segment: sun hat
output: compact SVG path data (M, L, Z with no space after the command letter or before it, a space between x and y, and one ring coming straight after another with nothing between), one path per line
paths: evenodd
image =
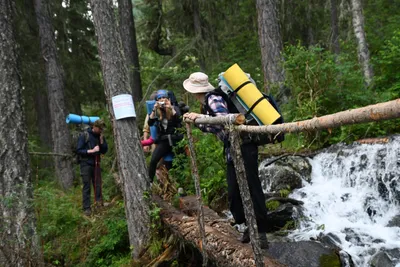
M105 123L102 119L99 119L95 121L93 125L95 127L97 127L101 129L105 129L106 128L106 124Z
M205 74L201 72L195 72L190 75L189 78L184 81L183 84L184 89L191 93L206 93L211 91L215 89L208 81L208 76Z
M168 95L168 94L167 90L161 89L157 91L156 100L160 99L161 98L169 98Z

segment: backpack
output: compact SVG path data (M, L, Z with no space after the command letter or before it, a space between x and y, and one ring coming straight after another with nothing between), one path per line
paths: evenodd
M77 147L78 141L81 136L84 136L85 144L88 144L89 142L89 134L87 130L87 128L90 126L85 125L87 126L76 127L79 129L73 130L71 132L71 150L73 158L73 162L76 164L80 164L81 160L82 160L82 156L77 153Z
M245 125L261 125L251 114L252 108L247 111L241 102L236 98L235 93L224 93L227 92L221 89L221 82L220 86L212 91L206 94L205 99L205 105L203 110L208 112L211 116L215 116L214 112L210 109L208 102L208 98L213 95L221 96L227 104L228 109L229 113L240 113L244 115L246 120ZM276 135L264 134L251 133L245 132L241 132L241 136L244 143L254 143L258 145L272 144L277 143L284 141L284 133L280 133ZM262 93L265 99L267 99L276 111L281 115L273 124L280 124L284 122L283 117L276 101L271 95L267 95Z

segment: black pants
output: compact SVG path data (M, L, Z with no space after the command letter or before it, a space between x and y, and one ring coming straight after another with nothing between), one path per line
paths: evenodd
M154 151L153 151L150 163L149 170L149 176L151 183L153 180L156 172L158 161L159 163L160 159L167 155L167 154L172 152L172 146L170 145L168 140L161 140L157 145Z
M258 229L259 232L267 232L267 210L265 202L265 198L258 175L258 146L252 143L247 144L243 144L241 148L249 189L254 208ZM227 172L228 194L229 207L236 223L241 224L246 222L244 211L239 189L239 186L237 182L235 168L232 160L227 158Z
M96 202L102 201L101 186L101 182L99 185L99 180L96 185L95 176L95 167L86 163L81 163L80 168L82 179L83 186L82 193L82 202L83 210L90 209L91 203L90 197L91 193L91 184L92 182L94 188L95 194L95 198Z

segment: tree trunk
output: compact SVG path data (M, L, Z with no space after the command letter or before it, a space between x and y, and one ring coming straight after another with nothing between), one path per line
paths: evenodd
M48 94L49 114L51 122L51 128L53 144L53 152L60 154L71 154L70 147L70 137L69 130L65 121L67 114L65 104L64 90L65 86L64 81L63 70L58 58L56 45L54 35L54 31L51 22L51 18L48 1L44 0L35 0L35 10L39 31L42 56L44 60ZM55 164L56 176L64 189L68 189L72 187L74 178L74 169L71 157L54 157Z
M351 125L355 124L387 120L391 119L400 118L400 99L387 102L371 105L361 108L339 112L337 113L315 118L308 120L288 123L265 126L252 126L242 125L238 126L238 130L255 133L264 133L277 134L282 132L286 133L290 133L306 131L312 131L326 129L330 129L346 125ZM204 119L201 123L207 123Z
M284 71L281 67L281 63L282 59L281 52L283 48L278 15L276 0L256 0L256 4L258 16L258 29L259 41L261 50L262 66L264 77L264 82L266 86L266 90L268 93L272 85L279 86L282 102L286 101L285 99L289 96L287 92L283 92L284 88L283 86L284 78Z
M200 9L198 0L192 0L191 2L192 6L191 7L193 14L193 22L196 41L198 54L200 69L202 72L206 72L205 53L204 48L204 44L205 40L203 39L202 28Z
M340 52L339 37L338 15L338 13L336 0L330 0L331 7L330 11L331 17L331 34L332 32L331 39L331 46L333 51L337 56Z
M353 25L354 31L357 39L358 45L358 55L360 64L362 65L365 82L368 87L372 81L373 77L373 72L372 67L370 63L370 58L368 46L366 39L366 36L364 28L364 17L362 13L362 9L361 0L351 0L352 7Z
M250 240L253 250L256 266L259 267L264 266L262 252L259 242L257 227L254 208L246 176L246 173L240 146L240 134L232 128L229 133L229 137L231 145L230 151L234 163L238 186L239 186L240 195L243 203L244 212L247 224L249 228Z
M17 67L17 56L15 51L16 43L12 28L13 22L12 1L0 0L0 83L0 202L0 266L37 266L42 265L42 261L37 238L35 224L35 215L33 207L33 190L30 175L30 168L28 150L28 142L22 96L22 88L19 73Z
M116 19L114 15L113 5L111 0L91 0L91 6L96 33L98 40L98 48L101 59L102 70L105 87L105 93L110 109L110 114L113 124L114 139L119 168L119 177L122 181L124 190L125 208L127 218L130 244L134 248L132 257L138 257L141 249L147 244L149 236L149 204L144 195L145 191L149 189L149 182L144 155L140 142L140 138L137 126L136 118L128 118L116 120L112 109L111 97L118 95L131 93L129 82L128 71L125 62L120 34L117 27Z
M129 73L130 83L132 91L134 102L140 102L142 99L142 86L141 82L140 69L138 49L136 37L135 23L134 20L132 2L131 0L118 0L119 17L120 19L119 28L121 32L121 37Z

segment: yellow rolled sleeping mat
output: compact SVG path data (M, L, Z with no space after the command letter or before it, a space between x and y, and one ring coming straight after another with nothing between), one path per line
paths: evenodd
M233 64L223 75L223 77L227 83L228 83L232 90L236 91L237 99L243 104L244 108L248 111L253 107L253 108L250 114L257 120L259 124L266 125L271 125L281 116L263 95L258 89L250 80L247 75L243 71L237 64Z

